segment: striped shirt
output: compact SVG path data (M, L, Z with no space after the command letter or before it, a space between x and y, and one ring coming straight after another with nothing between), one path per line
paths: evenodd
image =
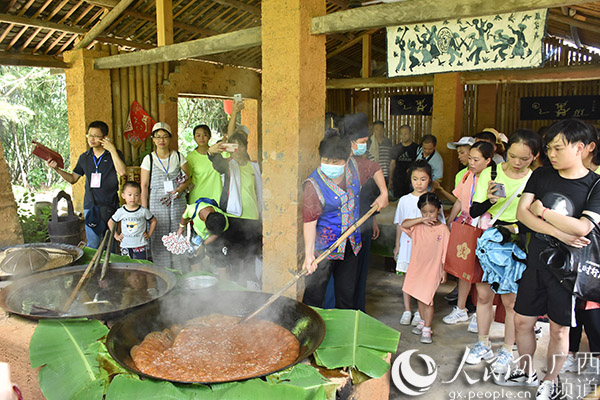
M379 145L379 161L377 161L383 172L386 182L388 181L390 168L392 148L392 144L391 140L387 138L383 138L383 141ZM370 153L369 148L370 150L373 138L372 136L368 142L367 158L373 161L376 161L376 157Z

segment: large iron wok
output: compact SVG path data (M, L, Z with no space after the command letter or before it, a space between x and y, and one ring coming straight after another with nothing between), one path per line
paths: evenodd
M175 291L154 303L129 314L115 324L109 332L106 343L109 353L121 365L128 370L144 377L165 380L140 372L135 366L130 355L131 348L141 342L148 333L165 329L176 323L183 324L190 319L209 314L223 314L233 316L246 316L266 302L271 295L267 293L244 291L220 291L206 288L191 295ZM278 370L285 369L307 358L321 343L325 334L325 325L320 315L308 306L286 297L281 297L268 308L259 314L256 318L271 321L285 328L294 334L300 343L299 355L294 362ZM278 371L274 370L260 375L244 377L244 379L256 378ZM193 382L170 380L179 383L196 383L209 384L217 382ZM244 329L244 324L240 324L238 329Z
M83 256L83 250L77 246L59 243L28 243L26 244L0 247L0 280L13 279L23 277L39 271L51 270L75 263L78 260ZM9 254L14 255L20 252L20 257L10 262L6 258ZM14 272L18 267L21 267L21 273ZM64 256L60 257L61 253Z
M0 307L9 312L33 319L54 318L78 318L83 317L107 320L117 318L136 308L153 301L169 292L176 285L176 278L170 271L149 264L127 263L111 263L104 282L100 283L96 273L78 294L76 300L66 313L53 313L43 314L36 310L42 309L61 310L86 268L85 265L67 267L34 274L15 280L0 292Z

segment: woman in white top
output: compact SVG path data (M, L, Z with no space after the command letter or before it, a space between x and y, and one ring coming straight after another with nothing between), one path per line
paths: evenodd
M183 183L177 184L176 179L182 170L189 177L186 159L178 152L170 149L171 129L169 125L163 122L158 122L153 126L152 137L155 147L155 151L144 157L141 166L141 202L143 207L148 208L158 221L154 234L151 238L150 249L152 260L155 264L166 267L182 269L188 265L187 259L182 256L174 255L167 251L162 242L162 237L172 232L177 232L178 224L186 208L186 201L184 193L190 179L186 179Z

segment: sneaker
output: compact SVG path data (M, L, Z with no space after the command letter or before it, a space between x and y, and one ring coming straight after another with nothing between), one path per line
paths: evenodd
M566 359L560 371L560 373L574 372L578 372L580 367L577 359L574 355L570 354L568 354Z
M470 322L468 326L467 331L473 333L478 333L478 329L477 322L476 314L473 314Z
M423 330L421 334L421 337L420 342L426 344L431 344L432 342L432 331L430 330Z
M421 335L424 327L424 322L422 319L411 331L412 333L417 335Z
M513 357L512 352L510 352L503 347L499 349L496 357L496 361L491 365L492 371L497 374L505 374L508 372L510 365L514 358Z
M443 322L447 324L455 324L459 322L465 322L469 320L468 314L466 309L461 310L456 305L451 312L442 319Z
M540 340L542 338L543 334L542 327L537 325L537 322L534 328L535 336L536 336L536 340Z
M417 312L415 312L411 323L412 326L417 326L422 320L420 316L420 314L417 310Z
M536 393L536 400L553 400L562 399L562 392L560 382L556 383L552 381L544 380L539 386Z
M458 299L458 284L453 290L446 295L445 294L444 299L450 302L455 301Z
M482 359L488 360L494 357L493 350L492 352L491 347L485 346L484 342L477 342L475 346L470 350L466 360L466 364L467 363L471 365L476 365L480 363Z
M412 314L411 311L404 311L400 320L400 324L405 325L410 325L411 321Z
M508 371L504 374L494 375L494 383L503 386L526 386L533 387L538 386L538 380L537 373L534 371L530 377L523 369L517 368Z

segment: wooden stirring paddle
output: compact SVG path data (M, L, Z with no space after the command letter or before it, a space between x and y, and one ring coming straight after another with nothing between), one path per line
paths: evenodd
M317 264L324 260L334 250L338 247L368 219L373 214L377 211L378 206L374 205L366 214L353 224L324 252L313 262ZM284 286L277 292L270 297L264 305L249 315L240 320L238 324L243 323L254 317L269 306L302 277L308 273L308 269L303 269L298 273Z

